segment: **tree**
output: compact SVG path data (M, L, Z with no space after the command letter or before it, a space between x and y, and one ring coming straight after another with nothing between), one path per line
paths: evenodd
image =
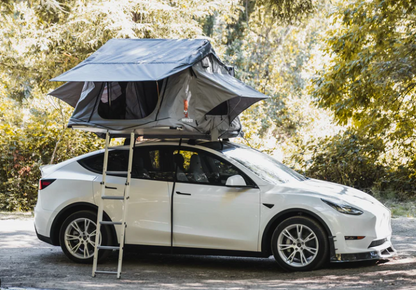
M283 0L261 0L256 2L256 6L262 6L263 10L269 12L274 20L281 23L288 25L302 22L303 21L314 12L316 7L322 1L312 0L293 0L289 1Z
M297 135L302 135L308 138L328 124L329 117L323 111L315 108L310 97L307 92L307 87L310 77L319 64L313 60L319 52L318 38L320 31L324 30L328 22L323 20L325 11L330 7L326 4L320 4L315 0L313 5L319 5L320 10L310 14L302 12L303 22L295 25L289 25L281 19L275 17L275 13L280 7L274 6L274 10L270 8L271 1L245 1L245 9L236 21L230 23L218 17L214 22L213 37L220 46L225 62L236 66L236 76L246 83L269 96L268 100L252 107L241 115L246 135L250 145L270 152L287 147L289 140ZM296 5L297 1L280 1L282 5Z
M368 144L381 141L383 145L378 145L379 154L375 163L381 164L385 173L379 180L380 189L387 189L401 192L408 196L414 195L416 175L416 133L415 129L416 119L416 51L415 47L416 31L416 8L414 0L376 0L370 1L358 0L353 2L340 2L333 16L333 27L326 35L326 49L329 60L312 83L311 92L321 107L332 109L339 124L348 126L360 136L364 136ZM375 146L359 146L360 155L373 153L368 150Z
M416 94L416 51L415 47L416 29L415 24L416 10L415 2L408 0L385 0L363 1L359 0L349 4L341 3L333 15L334 21L334 28L328 33L326 43L330 61L314 80L313 94L318 100L320 106L334 111L336 117L340 124L349 124L373 136L381 135L386 136L387 140L406 146L415 141Z

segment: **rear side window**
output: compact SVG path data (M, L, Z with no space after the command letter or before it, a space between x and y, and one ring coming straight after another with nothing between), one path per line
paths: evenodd
M163 148L149 148L143 147L141 148L135 148L132 170L132 178L168 181L173 181L174 169L173 163L171 159L172 153L162 147ZM108 171L127 171L128 167L128 158L129 150L114 150L109 152L109 158L107 168ZM79 160L78 163L88 170L89 170L102 175L104 152L96 155ZM109 175L118 176L115 172Z
M115 150L109 152L109 158L107 166L107 171L127 171L128 165L128 150ZM102 174L103 168L104 153L100 153L91 157L88 157L79 161L80 164L85 168L91 171L96 172Z
M145 148L137 148L135 152L133 163L133 170L132 175L134 178L155 180L166 181L173 181L174 172L174 168L171 156L172 155L170 151L163 147L153 147L149 148L143 147Z

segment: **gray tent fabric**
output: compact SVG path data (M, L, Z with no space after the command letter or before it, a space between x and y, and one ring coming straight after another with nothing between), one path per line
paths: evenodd
M49 94L54 96L69 104L70 106L75 107L79 100L82 91L84 86L84 82L67 82L53 91L53 92Z
M138 134L150 137L167 137L212 138L210 139L235 137L243 134L238 115L253 104L268 97L233 77L228 67L224 65L216 55L209 42L204 40L117 39L110 41L78 66L52 80L69 81L49 94L75 107L73 114L69 120L68 127L101 133L108 131L114 135L127 135L133 130ZM119 71L120 63L130 68ZM101 69L101 65L106 66L105 70ZM166 64L162 69L161 62Z
M82 82L86 81L99 82L122 81L147 81L162 80L168 76L183 70L191 66L202 59L209 54L214 52L209 41L201 39L111 39L92 55L72 69L51 80L71 82L78 81Z

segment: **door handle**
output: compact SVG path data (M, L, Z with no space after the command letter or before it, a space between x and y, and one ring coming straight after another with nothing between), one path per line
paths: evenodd
M185 195L189 196L192 194L188 193L185 193L177 191L175 192L180 195Z

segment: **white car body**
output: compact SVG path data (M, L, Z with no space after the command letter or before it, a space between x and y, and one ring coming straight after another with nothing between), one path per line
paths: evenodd
M314 220L325 230L329 248L329 260L333 262L354 261L389 258L396 253L391 242L391 233L390 211L374 198L364 192L345 186L313 179L297 180L289 179L277 184L272 184L230 156L202 142L188 144L184 142L179 149L204 151L230 163L248 177L257 186L245 187L231 187L207 184L199 184L176 181L166 181L132 178L127 220L126 244L133 245L171 247L189 249L202 249L234 251L255 256L270 256L271 252L270 241L275 227L283 220L292 216L305 216ZM88 209L95 210L100 200L102 175L83 167L79 162L104 151L100 150L43 169L42 179L56 180L47 187L39 191L38 201L35 210L35 225L38 236L41 240L59 246L58 234L60 225L68 214L79 209ZM111 221L121 221L122 217L121 201L112 201L105 204L104 211ZM107 186L112 188L111 195L123 195L125 181L125 177L107 176ZM348 204L360 210L363 214L355 215L342 213L325 203L322 199L338 204ZM136 148L164 147L178 147L178 141L147 141L136 144ZM227 142L228 146L250 150L243 146ZM111 150L125 150L128 146L120 146ZM171 209L173 209L173 227L171 228Z

